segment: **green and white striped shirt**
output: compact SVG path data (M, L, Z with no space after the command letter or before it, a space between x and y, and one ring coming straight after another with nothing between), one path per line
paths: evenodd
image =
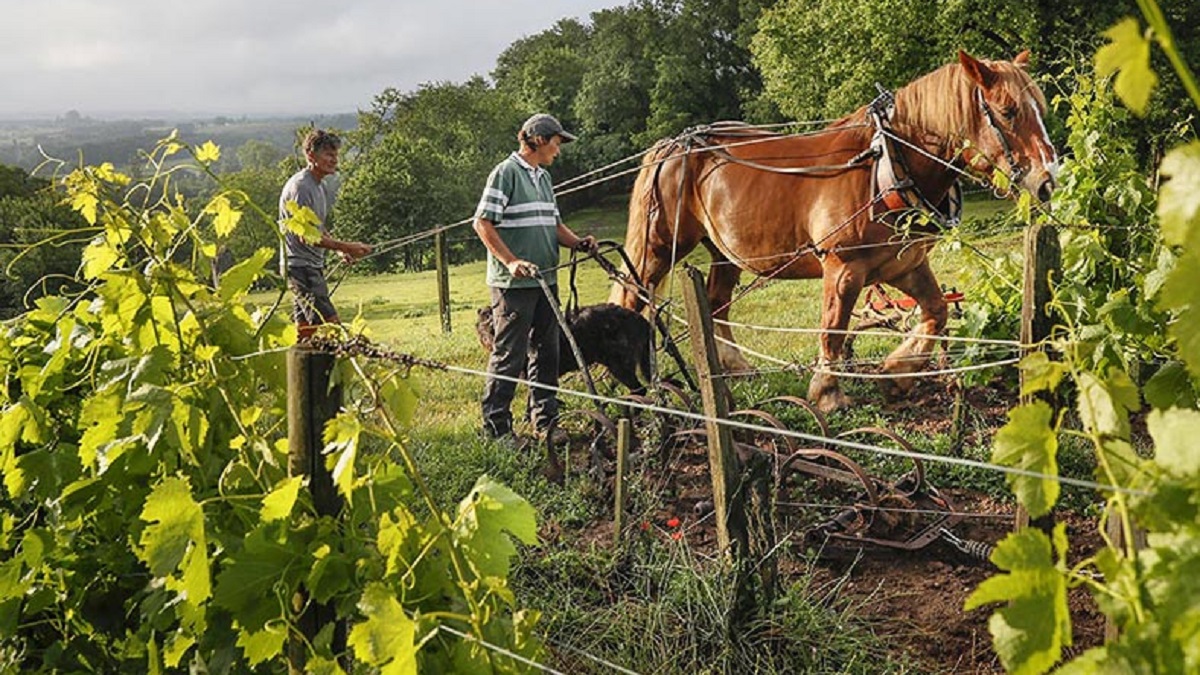
M561 219L557 206L549 173L540 167L533 167L514 152L492 170L474 217L492 221L501 239L516 257L534 263L543 271L557 266L559 259L557 227ZM486 285L501 288L519 288L538 287L537 280L532 278L513 278L504 265L489 252ZM543 272L543 277L549 285L556 285L556 272Z

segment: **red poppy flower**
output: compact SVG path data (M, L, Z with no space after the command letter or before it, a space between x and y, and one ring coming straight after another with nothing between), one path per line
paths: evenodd
M680 521L677 517L673 517L666 521L667 527L671 528L675 528L680 525Z

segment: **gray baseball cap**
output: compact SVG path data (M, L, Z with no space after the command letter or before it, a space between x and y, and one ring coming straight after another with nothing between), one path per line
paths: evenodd
M576 136L564 130L560 122L553 116L544 113L540 113L532 116L523 123L521 130L525 136L539 136L550 138L556 135L560 136L564 143L571 142L577 140Z

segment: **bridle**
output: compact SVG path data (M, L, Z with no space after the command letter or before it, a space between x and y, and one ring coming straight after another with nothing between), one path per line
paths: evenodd
M975 88L976 98L980 109L988 126L993 132L1004 153L1004 156L1010 171L1009 179L1011 183L1018 184L1023 176L1025 171L1017 163L1009 141L997 124L993 110L986 101L980 88Z

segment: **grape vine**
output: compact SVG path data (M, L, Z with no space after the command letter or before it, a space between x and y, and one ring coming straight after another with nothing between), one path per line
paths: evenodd
M1104 287L1109 299L1099 310L1071 301L1070 280L1060 285L1057 303L1066 326L1054 346L1064 357L1059 363L1037 353L1023 361L1030 393L1057 390L1072 383L1079 428L1069 427L1042 402L1015 408L995 441L994 460L1005 465L1031 467L1054 473L1058 437L1068 435L1084 439L1096 454L1098 481L1115 488L1107 493L1107 519L1115 519L1122 536L1082 561L1068 565L1070 542L1062 525L1049 535L1035 529L1014 533L998 546L992 560L1004 572L987 580L967 599L967 609L995 602L1007 603L993 614L989 625L997 652L1009 672L1044 673L1056 666L1073 639L1065 595L1070 588L1086 587L1119 631L1116 640L1087 651L1059 668L1058 673L1131 672L1200 673L1200 488L1200 455L1193 449L1200 422L1194 391L1200 375L1200 143L1193 139L1168 153L1160 168L1164 185L1133 211L1145 211L1144 220L1122 223L1135 226L1157 218L1160 237L1125 262L1131 272L1117 276L1124 285ZM1138 0L1150 28L1144 32L1134 18L1124 20L1106 34L1110 41L1096 56L1100 76L1114 75L1114 92L1135 112L1144 111L1155 81L1149 59L1153 43L1163 49L1196 104L1200 107L1200 89L1175 49L1168 27L1154 0ZM1057 487L1049 480L1015 477L1009 480L1019 501L1035 517L1049 512L1057 497ZM1149 459L1135 452L1130 419L1143 410L1143 398L1150 408L1144 419L1154 446ZM1137 344L1156 357L1153 375L1137 371L1130 351L1115 348ZM1108 317L1108 330L1088 330L1089 310ZM1137 547L1136 529L1146 532L1146 548ZM1107 186L1099 183L1087 189L1103 191ZM1094 160L1083 154L1076 162Z
M402 440L417 398L408 377L355 358L342 359L338 375L361 391L324 430L326 460L346 505L342 518L318 517L301 478L287 475L285 351L297 337L287 319L246 303L252 284L268 277L275 251L262 248L212 282L209 270L220 245L239 227L276 227L272 217L254 208L244 194L226 189L196 209L171 189L178 171L208 172L221 153L212 143L189 147L172 134L147 154L153 175L137 183L108 165L78 167L60 181L65 200L99 233L83 251L78 274L88 287L78 295L42 297L33 309L3 325L0 347L0 669L104 672L189 670L210 673L277 670L285 664L286 644L301 637L293 598L302 586L311 602L328 604L348 626L348 652L335 652L332 627L302 645L306 671L337 674L350 659L388 673L444 672L491 673L523 671L523 665L480 647L480 639L527 658L539 658L543 648L532 635L537 613L521 610L506 581L516 542L535 543L534 509L510 490L483 475L453 513L444 512L429 493ZM287 225L307 237L315 234L311 214L302 209Z

